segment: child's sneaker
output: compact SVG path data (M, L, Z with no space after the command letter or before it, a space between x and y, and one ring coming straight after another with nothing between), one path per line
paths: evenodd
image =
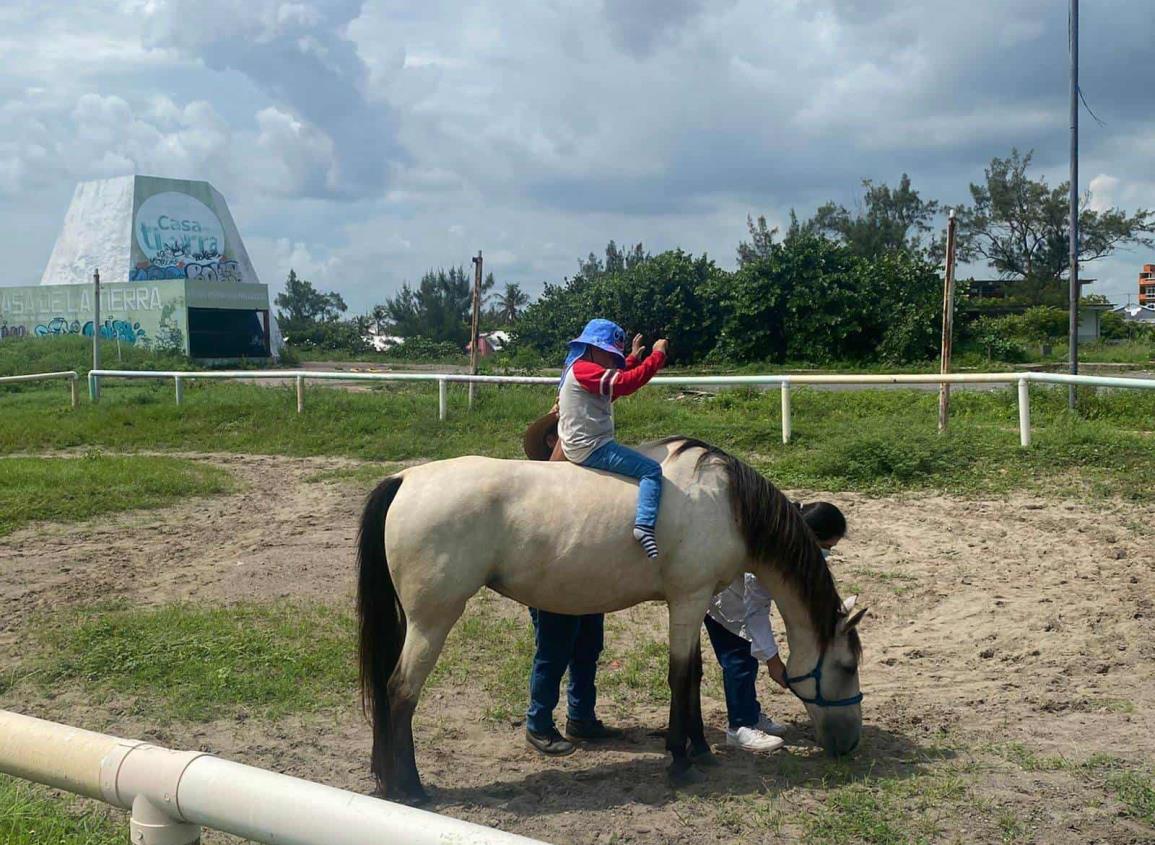
M784 744L784 740L780 737L767 734L755 727L740 727L736 729L728 728L726 732L726 745L735 746L749 751L764 752L771 752L776 750Z
M633 530L633 536L642 546L647 556L652 559L658 557L659 552L657 546L654 527L636 525Z

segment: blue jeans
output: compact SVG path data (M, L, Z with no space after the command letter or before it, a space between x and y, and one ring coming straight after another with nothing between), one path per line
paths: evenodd
M658 463L633 450L612 441L596 449L581 465L641 480L640 484L635 521L636 525L651 528L655 526L659 508L662 488L662 470Z
M706 630L722 669L729 724L731 729L754 726L759 722L761 711L756 692L756 682L759 666L758 660L751 655L751 642L731 632L708 615L705 619Z
M568 667L569 673L568 702L568 718L586 720L595 718L596 694L595 678L598 660L604 645L604 614L565 615L529 608L535 631L536 649L530 677L530 701L526 722L528 729L536 733L547 733L554 729L553 711L558 703L560 680Z

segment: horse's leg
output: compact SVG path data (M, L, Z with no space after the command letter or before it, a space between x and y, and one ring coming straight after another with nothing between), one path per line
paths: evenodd
M703 597L685 597L669 603L669 682L671 694L669 725L666 746L673 758L668 773L675 786L693 783L701 777L692 767L687 751L687 744L693 722L693 708L691 697L695 687L694 674L695 654L700 672L700 630L709 596Z
M691 687L689 701L689 719L687 727L690 745L690 757L694 764L701 766L717 766L718 762L706 740L701 708L701 684L703 673L700 639L700 633L692 659Z
M410 804L421 804L429 799L422 785L415 760L412 720L422 689L440 654L447 636L464 609L463 602L458 605L437 607L436 612L418 613L407 617L407 633L398 666L390 681L390 730L389 747L392 753L386 762L389 767L386 776L387 798Z

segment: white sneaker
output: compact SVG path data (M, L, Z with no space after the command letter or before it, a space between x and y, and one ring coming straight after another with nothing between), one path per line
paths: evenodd
M784 744L784 740L780 737L767 734L755 727L741 727L737 729L726 729L726 745L735 746L749 751L770 752L777 750Z
M764 714L760 714L759 721L754 727L763 733L778 737L783 737L787 731L786 726L775 722L769 717Z

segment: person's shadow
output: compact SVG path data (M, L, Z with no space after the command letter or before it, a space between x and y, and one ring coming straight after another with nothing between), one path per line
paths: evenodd
M478 806L496 808L526 817L587 810L602 810L633 803L661 806L677 800L679 793L701 797L774 794L811 783L834 788L869 778L904 778L919 775L928 764L955 756L950 750L921 745L906 736L864 723L859 749L847 758L834 759L824 755L814 742L812 728L806 727L790 726L784 748L772 754L758 754L726 746L723 731L707 729L707 738L714 747L720 765L699 770L705 775L700 783L674 790L667 780L666 769L669 759L664 747L664 734L639 726L627 727L623 739L588 746L593 749L630 751L641 756L627 761L594 764L576 772L572 767L547 768L521 778L470 787L442 787L430 783L431 807Z

